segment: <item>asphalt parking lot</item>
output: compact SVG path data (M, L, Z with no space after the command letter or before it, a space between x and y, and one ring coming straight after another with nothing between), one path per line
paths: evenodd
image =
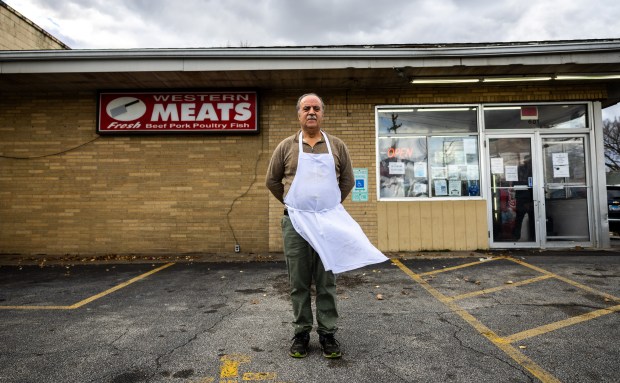
M258 381L274 383L339 382L620 382L620 318L620 253L607 251L590 252L554 252L472 253L462 257L396 257L390 262L339 275L340 331L336 334L345 355L339 361L322 358L316 334L312 334L310 356L300 360L287 356L292 329L284 262L279 261L230 263L183 262L14 265L0 265L0 382L160 382L225 383Z

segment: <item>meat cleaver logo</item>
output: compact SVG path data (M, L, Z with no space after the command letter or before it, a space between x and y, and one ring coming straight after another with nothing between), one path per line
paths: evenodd
M144 115L146 111L146 106L144 102L137 98L133 97L118 97L107 104L106 111L109 116L118 121L130 121L138 119Z

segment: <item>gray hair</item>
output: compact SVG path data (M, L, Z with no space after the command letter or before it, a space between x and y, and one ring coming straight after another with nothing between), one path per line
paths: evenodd
M296 106L296 111L299 112L300 108L300 104L303 98L307 97L308 96L314 96L318 98L320 100L321 104L321 108L324 112L325 108L325 105L322 98L315 93L306 93L299 97Z

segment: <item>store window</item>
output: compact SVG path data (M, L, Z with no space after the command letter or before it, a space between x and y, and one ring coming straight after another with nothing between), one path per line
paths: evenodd
M379 200L399 199L467 198L480 196L480 175L478 137L478 108L474 106L444 107L419 107L377 107L377 136L379 183Z
M516 105L484 106L484 111L485 129L505 129L510 130L539 128L537 129L582 129L587 128L587 106L584 104L550 104L548 105Z

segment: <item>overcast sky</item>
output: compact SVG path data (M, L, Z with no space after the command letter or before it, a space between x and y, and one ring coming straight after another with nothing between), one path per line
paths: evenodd
M416 44L425 43L470 43L620 38L620 6L617 0L307 0L25 0L3 0L7 4L74 49L238 47L328 45Z

